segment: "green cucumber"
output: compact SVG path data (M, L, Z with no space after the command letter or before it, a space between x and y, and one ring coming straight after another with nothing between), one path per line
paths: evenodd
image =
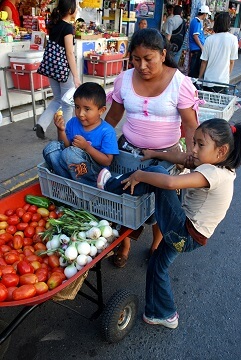
M33 195L26 195L25 197L25 201L30 204L35 205L39 207L48 208L51 203L51 201L45 197Z

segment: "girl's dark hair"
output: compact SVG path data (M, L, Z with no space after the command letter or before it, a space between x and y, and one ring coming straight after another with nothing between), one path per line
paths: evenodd
M96 83L92 82L85 82L77 88L73 96L74 100L77 98L82 98L93 101L93 102L98 108L99 109L106 105L106 95L105 91L102 86Z
M132 36L129 48L130 56L132 53L137 47L142 46L149 49L159 51L161 55L163 51L163 48L167 50L165 59L164 64L168 66L173 68L177 68L177 65L172 58L170 54L170 50L168 45L165 39L162 35L157 29L149 28L150 29L146 28L145 29L141 29L136 31Z
M229 152L227 158L222 162L217 165L222 166L230 170L237 168L241 165L241 122L234 125L230 125L226 120L215 118L205 121L199 125L198 129L201 129L204 134L208 134L215 143L217 147L227 144L229 145Z
M77 4L76 1L77 0L59 0L58 3L57 7L53 9L52 14L51 12L49 27L50 28L57 23L62 20L62 18L69 14L71 15L75 13Z
M215 33L228 32L230 29L231 22L231 18L228 12L220 12L215 19L214 23L213 30Z

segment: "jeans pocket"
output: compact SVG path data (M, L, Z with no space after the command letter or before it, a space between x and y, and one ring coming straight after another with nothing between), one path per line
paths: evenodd
M185 251L187 245L188 239L186 236L182 236L173 231L169 231L169 232L165 234L165 242L171 246L178 252L180 253Z

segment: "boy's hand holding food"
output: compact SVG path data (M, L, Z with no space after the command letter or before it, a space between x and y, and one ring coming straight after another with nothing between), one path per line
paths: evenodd
M62 131L66 130L65 129L65 122L63 117L63 113L62 110L59 110L59 111L55 113L54 118L54 123L57 128Z

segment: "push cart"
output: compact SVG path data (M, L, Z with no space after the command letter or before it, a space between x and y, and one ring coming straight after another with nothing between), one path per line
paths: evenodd
M236 94L236 85L231 84L227 84L203 80L204 79L196 79L192 78L192 81L198 90L198 96L200 100L203 100L203 104L199 104L199 121L202 122L211 118L219 118L228 121L230 120L236 108L237 99ZM203 90L203 87L207 84L212 84L215 86L221 86L225 89L225 93L210 91Z
M84 297L97 305L97 310L90 318L92 319L97 318L102 312L102 322L101 329L104 339L111 343L119 341L129 333L135 322L137 314L138 300L137 296L125 290L120 290L114 294L106 305L104 303L102 291L101 263L126 236L134 236L139 232L134 230L122 227L120 231L120 236L111 243L110 245L94 258L92 262L87 265L75 275L56 288L44 294L26 300L3 302L0 303L0 308L4 309L15 307L22 307L22 309L9 325L6 326L0 334L0 345L6 341L13 332L30 313L42 304L48 300L54 300L57 304L62 305L62 302L58 301L60 294L60 299L64 297L70 291L78 290L76 295ZM2 213L10 207L15 208L23 205L25 195L29 194L38 195L42 195L39 183L36 183L16 193L6 197L0 200L0 208ZM96 275L96 286L92 285L87 279L88 271L94 271ZM93 296L86 294L79 288L84 283L92 291ZM1 352L3 352L3 347L1 346Z

